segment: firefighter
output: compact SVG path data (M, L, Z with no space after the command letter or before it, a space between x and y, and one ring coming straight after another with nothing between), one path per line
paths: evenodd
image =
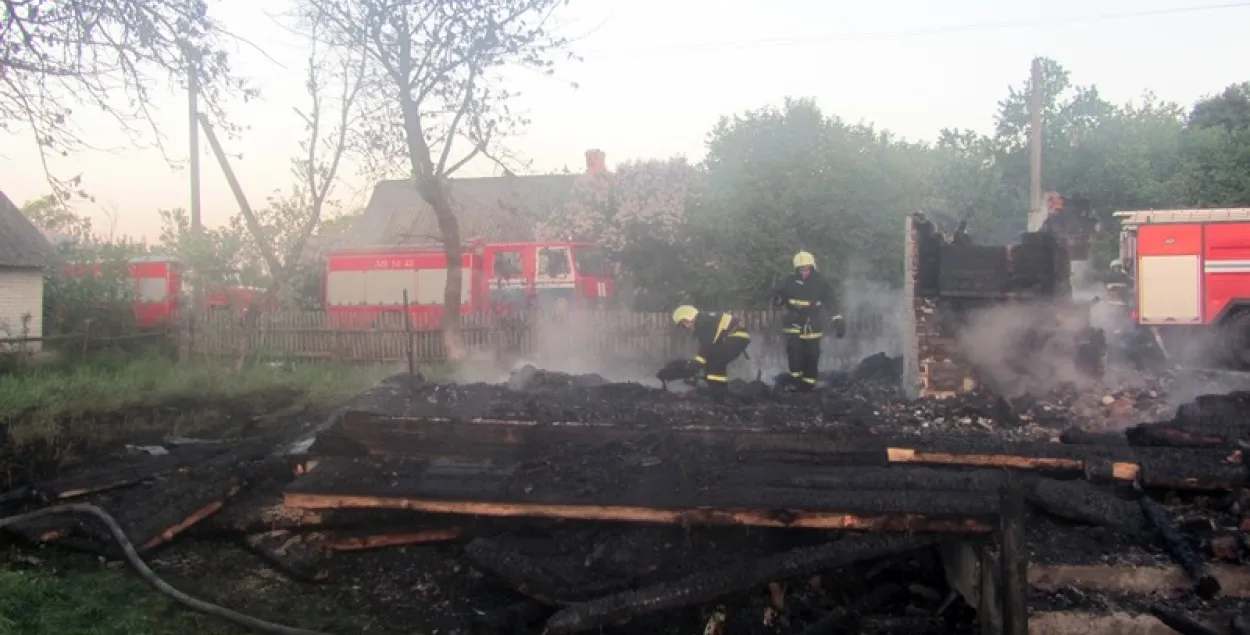
M1123 264L1121 260L1117 259L1112 261L1109 266L1109 272L1106 278L1106 287L1110 296L1110 302L1115 305L1122 306L1128 306L1129 290L1131 279L1126 272Z
M741 320L726 312L702 311L691 305L683 305L675 309L672 315L675 324L693 333L698 343L698 353L692 362L698 374L702 375L710 390L728 393L728 365L746 352L750 337Z
M785 279L775 292L774 304L786 310L782 332L787 337L787 353L792 389L806 391L814 388L818 380L819 361L826 317L832 310L834 302L832 286L817 270L814 255L802 250L793 257L793 274ZM833 327L838 338L845 337L845 326L841 315L835 314L827 320Z

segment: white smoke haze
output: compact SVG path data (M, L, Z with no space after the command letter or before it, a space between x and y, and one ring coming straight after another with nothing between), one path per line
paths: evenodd
M1027 394L1039 396L1066 384L1088 389L1099 381L1078 370L1076 341L1087 324L1079 315L1079 307L1067 312L1070 317L1061 318L1058 305L1042 301L971 310L956 335L956 344L967 359L980 373L988 388L1007 397L1018 397Z
M498 333L472 351L453 376L457 382L505 382L512 373L528 364L544 370L576 374L597 374L611 382L634 382L657 387L662 384L653 376L660 367L672 359L692 356L696 347L692 335L676 330L663 312L648 316L646 323L638 322L635 329L620 326L634 322L614 318L609 314L572 311L564 315L545 313L531 317L528 326L516 334ZM841 310L848 327L848 336L840 341L830 334L822 343L821 371L849 371L864 357L880 352L898 356L902 348L901 292L878 282L854 280L844 284ZM749 380L760 378L767 381L788 370L784 341L776 324L765 331L753 328L748 360L741 358L730 365L730 378ZM675 338L678 348L670 350L671 339ZM604 329L612 335L605 338Z

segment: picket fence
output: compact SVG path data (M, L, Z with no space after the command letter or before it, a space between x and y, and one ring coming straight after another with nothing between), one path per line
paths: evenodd
M463 339L470 358L503 360L510 359L655 361L693 353L693 338L672 326L670 314L621 311L575 311L571 312L537 312L520 315L469 314L462 316ZM406 359L406 340L409 336L402 313L384 314L368 325L348 324L323 311L274 311L260 315L257 328L248 335L247 352L258 359L312 362L375 363L401 362ZM845 340L827 340L828 353L843 362L856 360L864 354L897 347L891 332L894 316L862 309L847 316L848 336ZM236 357L245 331L237 315L223 312L203 316L190 336L192 351L214 357ZM779 329L779 314L769 311L733 311L743 318L753 337L749 353L764 363L776 363L785 356ZM411 333L415 357L421 363L436 363L446 358L441 331L416 328Z

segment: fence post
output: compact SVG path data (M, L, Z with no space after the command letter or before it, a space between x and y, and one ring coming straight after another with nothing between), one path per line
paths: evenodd
M409 297L407 288L405 288L402 295L403 303L403 310L405 337L405 351L407 358L409 380L410 386L416 376L415 369L415 362L414 345L411 318L409 310Z
M91 324L94 318L86 318L84 321L81 348L81 356L85 358L88 355L89 348Z

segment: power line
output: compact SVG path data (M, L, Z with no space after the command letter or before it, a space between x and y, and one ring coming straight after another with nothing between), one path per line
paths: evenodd
M906 38L959 33L1042 27L1051 27L1082 23L1162 16L1243 8L1250 8L1250 2L1231 3L1116 13L1099 14L1052 19L1027 20L962 24L894 31L849 33L803 38L777 38L732 42L707 42L688 45L660 46L649 46L638 49L609 49L587 50L584 54L633 55L655 53L697 53L832 43L844 41Z

